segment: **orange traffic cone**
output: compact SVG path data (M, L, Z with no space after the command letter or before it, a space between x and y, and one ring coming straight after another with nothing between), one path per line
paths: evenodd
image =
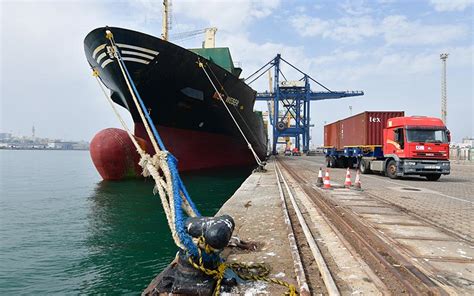
M327 189L331 189L330 179L329 175L329 171L327 169L325 174L324 181L324 188Z
M360 174L360 170L358 169L356 174L354 187L359 190L363 189L361 187Z
M344 185L346 188L350 188L352 186L350 172L349 168L347 168L345 182L344 181Z
M320 167L317 180L316 185L318 187L322 187L323 185L323 179L322 172L322 168Z

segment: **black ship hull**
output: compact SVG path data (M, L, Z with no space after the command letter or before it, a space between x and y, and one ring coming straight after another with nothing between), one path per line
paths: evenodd
M264 160L267 149L267 138L262 115L253 111L256 93L237 76L213 62L193 52L161 39L137 32L118 28L98 28L87 35L84 42L86 56L91 67L97 70L102 81L110 91L113 101L129 111L135 123L135 135L146 140L148 139L116 59L108 53L109 41L104 33L107 29L112 32L119 50L139 93L167 147L179 160L180 171L218 167L252 165L255 160L238 129L203 71L198 65L198 61L205 63L211 74L213 81L222 93L229 109L259 157ZM104 147L95 148L91 145L91 154L103 155L102 151L93 151ZM104 175L98 167L102 176L107 179ZM100 160L102 167L106 165Z

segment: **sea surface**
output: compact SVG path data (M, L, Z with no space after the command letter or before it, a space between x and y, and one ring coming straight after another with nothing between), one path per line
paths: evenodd
M22 151L0 150L0 295L37 294L43 295L58 294L117 294L138 295L149 283L173 258L177 250L172 240L158 196L152 196L153 180L146 179L112 182L102 181L92 163L88 151ZM222 170L211 172L203 172L181 175L192 198L203 215L213 215L249 175L250 170Z

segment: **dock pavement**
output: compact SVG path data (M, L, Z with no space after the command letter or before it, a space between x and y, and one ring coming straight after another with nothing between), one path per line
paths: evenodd
M227 262L264 263L271 269L270 276L301 287L301 276L298 272L298 264L302 265L303 280L307 284L312 295L334 294L329 292L325 277L331 277L337 288L336 294L346 295L359 294L373 295L402 294L442 294L474 295L474 246L473 242L474 208L474 166L453 164L451 176L443 176L438 182L429 182L421 178L413 177L394 180L378 175L362 175L362 191L343 187L346 169L330 169L332 189L326 190L316 187L317 175L320 167L325 170L323 156L282 157L270 160L265 173L253 173L224 205L216 215L228 214L235 218L236 228L234 234L243 240L257 243L257 250L226 249L224 253ZM284 287L264 282L250 282L233 289L228 295L281 295L288 290ZM314 240L330 275L324 275L319 262L309 249L309 241L303 234L302 228L296 217L296 210L289 201L290 194L294 196L295 206L299 208L310 231L310 240ZM295 262L290 236L295 238L301 262ZM285 206L288 210L291 227L287 227L285 219ZM288 191L282 193L282 177L286 180ZM352 182L356 172L351 170ZM281 177L276 176L281 169Z

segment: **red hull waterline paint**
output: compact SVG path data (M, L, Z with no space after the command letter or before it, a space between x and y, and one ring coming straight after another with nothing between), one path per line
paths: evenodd
M180 172L223 167L229 167L250 166L256 162L246 145L232 137L218 134L157 126L158 131L165 145L178 160L178 168ZM109 128L101 131L92 139L90 146L91 157L96 168L104 180L116 180L141 177L141 168L138 164L140 157L126 131L114 128ZM135 125L135 137L142 148L152 155L152 146L141 123Z

